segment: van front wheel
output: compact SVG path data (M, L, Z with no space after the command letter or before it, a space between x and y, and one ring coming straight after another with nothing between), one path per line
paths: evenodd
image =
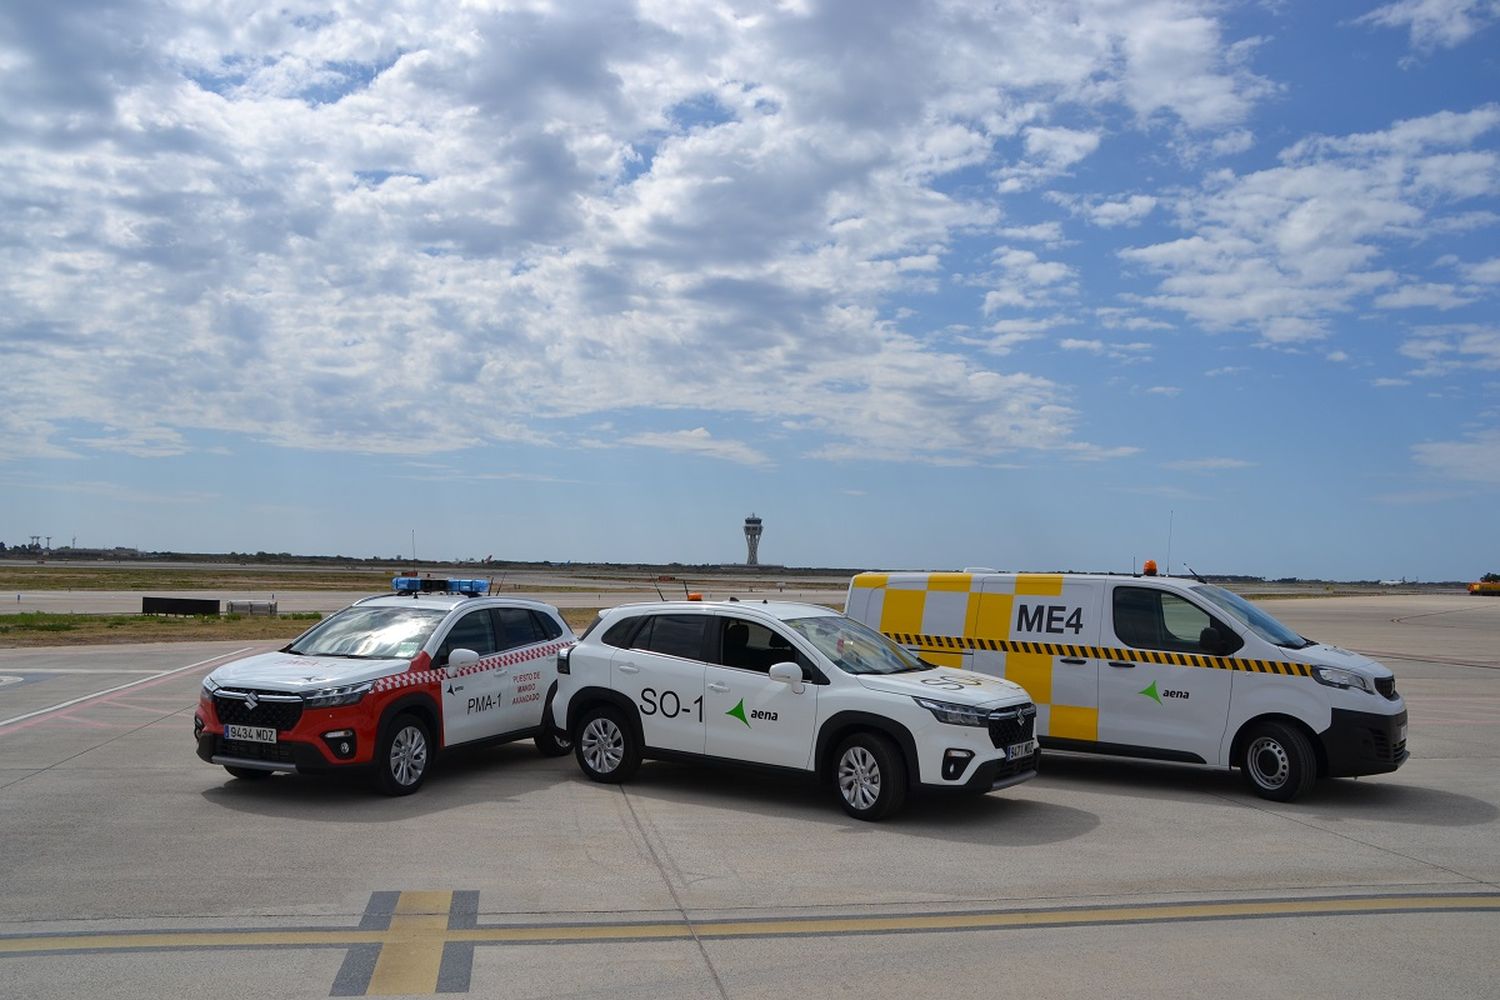
M1245 780L1259 796L1273 801L1288 802L1300 797L1311 788L1316 778L1316 759L1310 742L1302 732L1294 727L1281 722L1263 722L1247 733L1239 763Z

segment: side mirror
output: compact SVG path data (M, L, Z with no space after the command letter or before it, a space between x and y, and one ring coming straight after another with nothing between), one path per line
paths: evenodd
M456 648L450 652L447 662L444 667L446 676L454 676L460 668L474 664L480 659L476 651L465 648Z
M804 688L802 668L794 662L781 662L773 665L769 668L768 674L771 679L789 685L794 693L801 694Z
M1211 655L1222 656L1226 652L1228 644L1218 629L1212 626L1207 626L1200 631L1199 645Z

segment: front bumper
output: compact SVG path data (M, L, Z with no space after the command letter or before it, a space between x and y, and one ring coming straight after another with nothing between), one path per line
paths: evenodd
M1397 770L1409 757L1406 747L1407 712L1403 710L1395 715L1387 715L1334 708L1329 728L1318 735L1328 764L1327 777L1340 777L1388 773Z
M265 744L225 740L220 733L205 732L198 734L196 752L202 760L214 764L259 770L301 773L329 770L336 767L348 766L349 762L331 760L318 745L282 740L275 744Z
M998 790L1030 780L1038 775L1040 756L1040 748L1028 757L1022 757L1012 761L1000 759L990 761L977 767L974 774L965 785L965 790L976 793Z
M274 709L285 713L283 717L249 718L231 717L230 721L276 729L277 740L275 744L225 740L223 723L213 699L205 695L201 697L194 721L194 735L198 757L210 763L264 770L302 772L336 769L368 765L372 763L378 706L369 696L355 705L324 708Z

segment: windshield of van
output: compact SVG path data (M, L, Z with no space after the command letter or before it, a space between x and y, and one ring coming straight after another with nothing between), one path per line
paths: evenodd
M378 607L352 607L332 616L286 647L283 651L301 655L311 655L383 659L389 658L410 659L415 657L447 614L446 610L418 607Z
M1231 617L1245 625L1264 640L1283 648L1300 649L1313 644L1311 640L1306 639L1270 615L1238 595L1219 587L1211 585L1201 585L1193 588L1194 593L1210 602Z
M786 624L808 640L841 670L851 674L889 674L927 670L934 668L877 632L842 616L830 615L786 620Z

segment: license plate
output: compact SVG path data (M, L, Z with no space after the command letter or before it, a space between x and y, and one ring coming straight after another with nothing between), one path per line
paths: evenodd
M1011 745L1007 748L1006 755L1006 760L1013 760L1031 755L1037 749L1037 741L1034 739Z
M273 744L277 742L277 732L275 728L245 726L241 725L226 725L224 735L226 739L231 740Z

